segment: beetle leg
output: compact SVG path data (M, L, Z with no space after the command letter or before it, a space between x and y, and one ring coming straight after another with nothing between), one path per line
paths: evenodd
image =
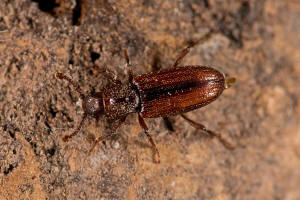
M131 67L131 65L127 50L125 48L123 51L124 56L126 60L126 69L128 76L129 83L132 83L133 79L133 73Z
M173 65L174 68L178 66L181 62L184 57L189 53L191 47L189 46L184 49L182 51L177 58L174 64Z
M166 127L169 131L174 132L174 128L173 127L172 122L171 122L169 117L163 117L164 122Z
M103 73L107 76L104 76L110 80L108 81L110 81L114 84L119 85L123 84L121 82L114 73L115 72L113 72L110 70L106 68L102 69L97 72L100 73L98 72Z
M124 118L117 120L111 129L111 133L109 134L103 135L98 137L94 140L94 144L93 145L89 151L89 153L91 153L97 144L98 143L108 138L113 136L113 134L114 136L116 131L125 120L126 118L125 116Z
M90 148L89 153L89 154L93 151L97 144L97 143L102 141L112 136L114 134L106 134L108 135L104 135L97 137L94 141L93 146Z
M87 114L85 112L78 126L75 131L71 134L70 135L66 135L63 137L63 141L66 142L71 138L76 135L77 135L80 130L82 127L86 118L87 118Z
M142 115L138 114L138 118L140 126L143 128L145 132L144 132L148 138L151 144L153 149L156 153L157 154L157 158L156 162L159 163L160 163L160 155L158 150L152 138L149 133L148 128L144 120L141 116Z
M105 72L107 75L110 81L111 81L115 84L117 85L121 85L122 83L121 82L114 73L106 69Z
M203 125L192 120L185 116L186 115L181 114L182 117L192 126L197 129L199 129L205 132L214 137L218 138L221 143L227 148L231 150L235 148L233 144L228 141L224 138L223 138L221 133L216 132L209 130Z
M191 48L197 44L198 46L198 44L202 44L208 40L212 35L215 31L211 29L210 31L197 41L196 42L192 42L189 46L182 50L182 51L177 58L174 64L173 63L173 67L177 67L181 62L186 55L190 52L190 48Z

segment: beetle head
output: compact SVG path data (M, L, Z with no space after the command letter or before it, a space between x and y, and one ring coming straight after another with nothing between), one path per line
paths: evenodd
M85 113L92 116L97 118L102 115L104 114L104 107L103 102L102 93L98 92L98 93L91 94L85 97L83 101L83 109Z

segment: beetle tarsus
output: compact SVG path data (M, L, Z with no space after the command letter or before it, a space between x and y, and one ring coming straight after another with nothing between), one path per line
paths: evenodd
M109 134L100 136L95 139L93 145L89 151L89 155L92 152L98 143L108 138L109 137L113 137L111 136L115 135L116 130L120 127L121 124L125 121L126 117L123 117L123 118L115 122L116 123L112 125L114 126L111 128L111 133Z
M206 128L205 126L190 119L186 116L183 114L180 115L189 123L189 124L195 128L203 131L207 133L211 136L218 138L219 141L228 149L233 150L235 147L232 143L228 141L224 138L223 137L221 133L212 131Z
M208 33L207 33L201 38L197 41L196 42L192 42L189 46L182 50L180 54L178 56L176 60L173 65L173 67L177 67L182 61L185 56L189 53L191 48L196 45L202 44L208 40L209 40L213 33L215 33L215 31L211 29Z
M94 149L98 143L106 139L112 135L103 135L105 136L100 136L95 139L93 144L89 151L89 154L91 154L91 153Z
M138 114L138 118L140 126L144 129L144 132L148 138L148 140L149 140L151 144L153 149L157 156L157 158L156 160L154 156L154 160L156 163L160 163L160 155L158 150L156 146L154 141L149 133L148 128L144 120L140 114Z

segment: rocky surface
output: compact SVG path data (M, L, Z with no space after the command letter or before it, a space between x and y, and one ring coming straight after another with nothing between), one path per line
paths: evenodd
M1 0L0 9L0 193L1 199L197 199L266 199L284 199L293 200L300 199L300 110L299 97L300 71L299 60L300 50L299 30L300 4L294 0L255 0L251 1L239 0L177 0L114 1L108 0L47 0ZM55 71L61 71L80 84L85 93L101 90L108 82L100 71L105 68L113 70L124 83L128 80L124 71L125 60L122 53L124 47L128 50L135 75L171 67L180 51L192 41L198 40L213 27L218 31L204 44L196 45L184 59L183 64L207 65L236 77L237 81L233 87L225 91L219 99L210 105L186 114L191 118L205 124L208 128L220 132L237 146L234 151L227 150L219 141L193 128L179 116L170 117L173 132L168 129L162 119L146 119L147 124L161 154L161 164L153 163L153 152L137 120L136 114L131 114L117 132L120 136L99 144L91 155L87 154L95 137L105 133L109 129L106 121L101 118L97 124L93 118L87 121L79 134L67 143L62 142L62 136L73 131L80 120L82 113L80 98L67 83L55 78Z

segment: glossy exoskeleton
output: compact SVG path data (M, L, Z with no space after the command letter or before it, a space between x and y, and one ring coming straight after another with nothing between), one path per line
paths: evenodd
M194 127L202 130L211 135L217 137L227 148L232 148L232 145L223 138L220 133L213 132L207 129L202 125L186 117L183 113L205 106L215 100L220 96L224 89L228 88L234 81L234 78L228 78L223 74L212 68L204 66L188 66L178 67L181 61L188 52L191 46L189 46L181 52L171 69L146 74L133 77L128 56L127 51L123 51L127 62L127 68L129 80L127 84L122 84L120 80L109 74L110 79L113 84L104 88L101 92L96 93L85 96L82 92L78 84L74 82L68 77L60 73L56 74L57 78L66 80L73 85L83 101L83 105L84 115L77 129L71 135L67 135L62 139L66 141L77 134L81 128L87 116L92 116L96 118L103 116L110 121L114 121L112 128L111 133L99 137L95 139L93 146L90 151L91 152L97 143L115 134L118 127L124 122L127 115L131 113L137 113L139 122L157 155L157 162L160 162L159 152L153 140L149 134L144 118L148 118L165 117L173 115L180 115Z

